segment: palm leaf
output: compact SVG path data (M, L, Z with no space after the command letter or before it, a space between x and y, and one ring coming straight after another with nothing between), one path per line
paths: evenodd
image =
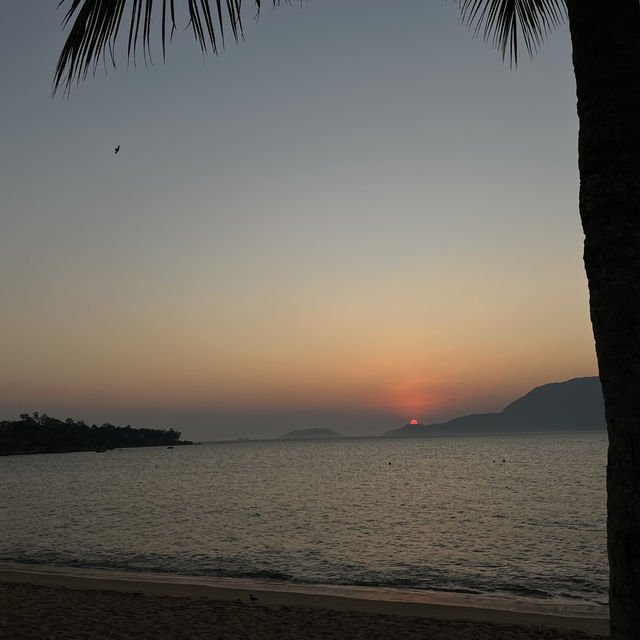
M517 65L520 36L524 42L525 47L530 57L535 53L546 35L565 20L566 16L565 0L456 0L459 4L463 22L467 24L475 36L482 34L485 41L489 41L506 56L508 50L511 63Z
M101 59L106 65L107 59L115 67L115 46L126 7L130 4L130 15L128 28L127 57L135 62L136 52L141 45L145 61L151 52L150 39L154 14L154 0L60 0L59 7L65 4L69 7L63 19L63 28L72 25L56 65L53 83L53 95L62 87L67 95L73 84L79 84L90 72L94 74ZM215 54L225 43L225 23L229 28L236 43L242 36L241 0L214 0L187 0L182 0L188 15L188 24L203 53L210 49ZM157 0L156 5L161 4L161 38L163 59L166 51L167 31L170 39L177 27L175 0ZM261 0L253 0L257 15L261 6ZM272 0L274 7L289 0Z
M60 0L59 6L70 3L62 23L65 28L71 24L70 31L57 63L53 83L53 94L62 87L67 95L73 85L83 81L90 71L95 72L101 59L106 65L107 57L115 67L114 49L126 6L131 4L127 48L127 58L135 60L140 38L145 62L151 51L150 41L154 0ZM512 64L518 61L519 40L520 36L530 57L536 51L544 37L566 18L565 0L455 0L460 6L462 19L476 36L481 34L506 56L508 50ZM215 54L225 42L224 26L227 22L236 43L242 36L241 0L215 0L215 10L211 11L214 0L181 0L189 15L188 25L204 54L210 48ZM157 0L161 5L161 38L163 59L166 51L167 31L170 39L177 27L176 20L175 0ZM262 0L252 0L258 14ZM290 0L272 0L274 6Z

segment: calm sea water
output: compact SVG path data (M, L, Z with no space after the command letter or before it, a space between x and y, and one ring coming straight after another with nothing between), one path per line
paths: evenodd
M298 583L372 586L528 598L533 600L598 604L606 604L608 572L606 559L605 498L606 435L601 432L417 439L351 439L324 441L274 441L223 443L170 449L154 448L0 458L0 561L194 575L254 578Z

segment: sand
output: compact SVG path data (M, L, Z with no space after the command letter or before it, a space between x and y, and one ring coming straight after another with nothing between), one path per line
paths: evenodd
M250 589L189 583L112 578L105 572L97 577L63 572L0 570L0 636L1 640L152 639L183 640L216 639L295 640L306 639L352 639L523 640L582 640L608 636L608 622L605 618L563 616L424 602L393 601L271 589L265 584Z

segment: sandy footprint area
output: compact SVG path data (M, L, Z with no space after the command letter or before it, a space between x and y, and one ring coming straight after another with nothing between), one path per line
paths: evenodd
M517 624L512 623L509 616L497 615L498 621L492 621L492 611L480 609L472 613L466 610L405 607L400 603L362 601L344 598L294 597L286 593L257 592L253 602L248 592L228 590L221 596L220 590L186 589L168 585L117 584L101 581L87 585L40 584L31 576L27 582L15 577L0 583L0 638L4 640L155 639L197 640L226 639L352 639L525 640L585 640L606 636L606 621L580 621L578 625L566 620L554 626L552 621L536 618L516 618Z

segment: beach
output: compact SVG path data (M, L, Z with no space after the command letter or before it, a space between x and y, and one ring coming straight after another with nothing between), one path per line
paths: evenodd
M500 640L576 640L608 636L608 621L602 618L569 616L446 604L338 596L270 588L264 585L242 588L194 583L115 578L34 569L36 570L0 570L0 598L3 604L0 616L0 636L3 640L158 639L297 639L305 638L342 639L351 638L469 640L491 639Z
M0 503L0 639L164 638L341 638L515 638L583 638L608 635L604 474L607 436L534 435L512 437L446 438L412 442L402 439L356 439L345 442L256 442L167 449L130 449L101 455L84 453L5 458L0 472L4 490Z

